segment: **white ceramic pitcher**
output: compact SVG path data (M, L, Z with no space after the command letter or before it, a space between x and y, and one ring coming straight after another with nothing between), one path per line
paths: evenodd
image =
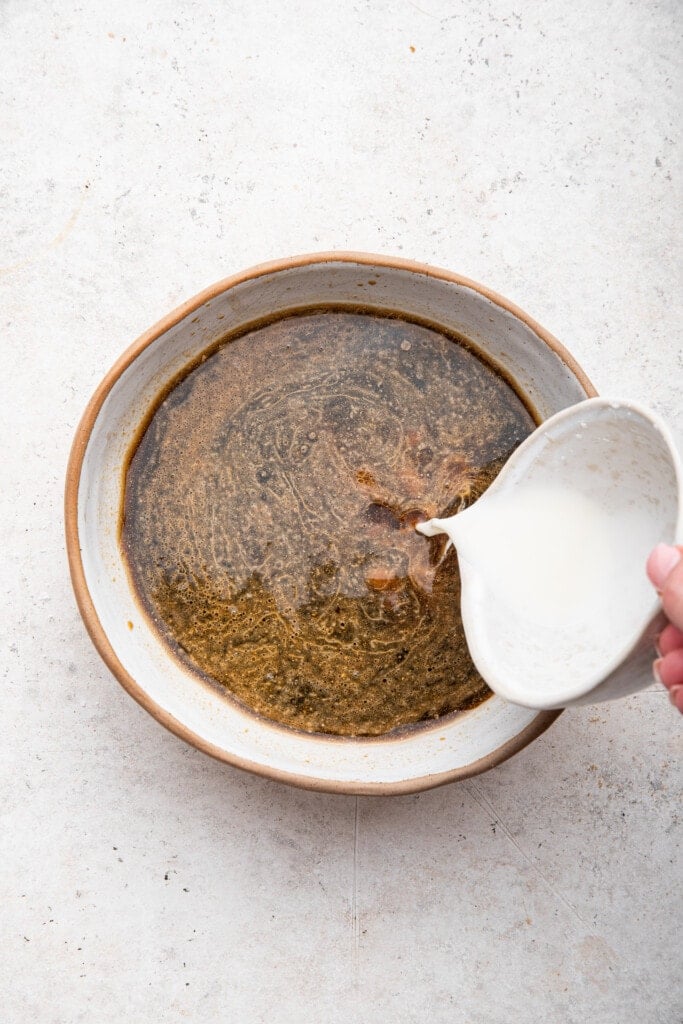
M636 404L593 398L570 407L549 418L515 452L485 494L470 508L448 519L434 519L417 527L427 536L446 532L457 547L462 585L462 617L470 652L477 668L494 692L516 704L544 710L622 697L651 684L654 641L666 622L657 596L645 574L645 562L650 551L658 542L677 543L683 538L682 466L668 428L654 414ZM512 507L508 498L561 492L571 497L564 514L576 514L576 508L591 507L608 542L619 546L607 577L591 583L566 618L560 612L545 621L542 614L530 615L526 574L532 567L509 552L500 575L480 560L471 560L473 528L489 530L492 542L500 539L505 523L498 510ZM557 594L570 583L559 574L550 582ZM555 544L562 543L562 511L557 518ZM533 552L533 535L526 545Z

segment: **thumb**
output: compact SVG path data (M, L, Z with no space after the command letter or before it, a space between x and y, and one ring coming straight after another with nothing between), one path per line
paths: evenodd
M661 592L667 578L679 563L683 555L683 549L678 547L660 543L652 551L647 561L647 575L654 586Z

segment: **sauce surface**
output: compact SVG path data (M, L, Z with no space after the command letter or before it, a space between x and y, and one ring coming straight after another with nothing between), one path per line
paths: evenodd
M227 340L195 366L160 400L129 462L120 535L131 577L143 608L179 660L258 714L295 729L349 736L376 735L477 705L491 694L469 658L460 617L459 575L454 550L444 552L446 537L427 539L413 529L418 520L448 516L472 503L487 487L511 452L536 427L532 416L511 385L456 337L394 316L327 310L291 315Z

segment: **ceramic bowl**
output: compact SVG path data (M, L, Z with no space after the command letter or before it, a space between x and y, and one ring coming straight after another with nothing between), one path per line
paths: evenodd
M143 615L130 586L118 541L118 521L127 452L158 393L195 356L225 334L265 316L326 303L396 311L439 324L466 337L488 360L511 376L542 419L595 393L585 374L562 346L527 315L494 292L455 274L399 259L357 253L325 253L268 263L217 283L180 307L140 337L109 371L87 407L73 443L66 484L66 533L70 568L77 601L90 636L108 667L132 697L171 731L208 754L246 770L303 787L345 793L397 794L421 790L488 770L523 748L549 726L559 712L522 709L494 695L475 709L385 737L353 739L301 733L262 719L205 684L171 656Z

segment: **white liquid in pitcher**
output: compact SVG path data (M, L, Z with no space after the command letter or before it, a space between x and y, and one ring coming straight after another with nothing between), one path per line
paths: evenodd
M653 597L643 567L653 539L640 501L627 499L618 511L556 480L552 483L526 482L497 493L485 494L475 505L451 518L417 526L427 536L446 532L457 548L464 588L477 580L483 589L476 601L477 629L512 682L518 679L526 692L548 695L550 675L558 686L570 685L575 679L603 673L617 652L631 641L643 609ZM469 640L468 621L463 605L463 619ZM634 599L626 604L621 598L625 592Z
M444 528L456 547L459 557L469 562L496 593L498 599L510 605L531 624L563 627L603 610L621 573L624 559L632 542L633 524L625 519L617 520L596 502L582 494L560 486L531 485L487 497L452 519Z

